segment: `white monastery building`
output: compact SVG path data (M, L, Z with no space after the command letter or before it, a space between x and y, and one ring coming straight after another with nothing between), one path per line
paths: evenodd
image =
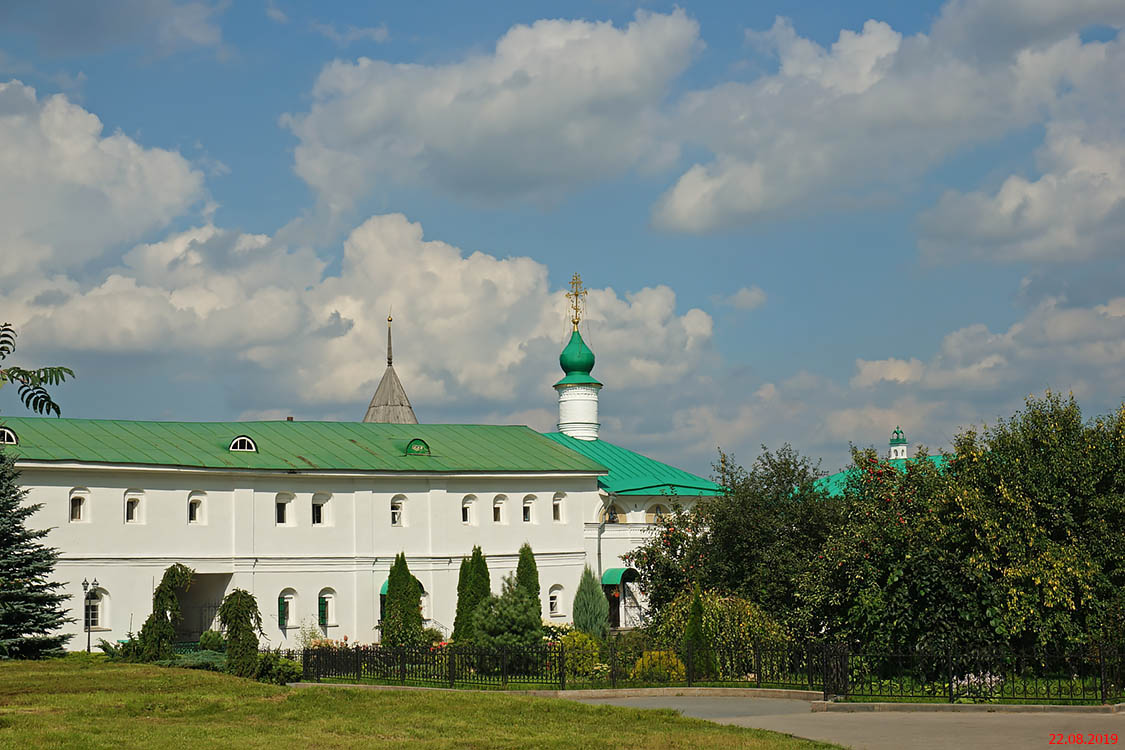
M560 432L541 434L525 426L419 424L392 363L389 317L387 367L362 422L161 422L5 417L0 433L3 450L15 453L28 503L43 504L31 524L52 529L45 542L61 551L54 577L69 593L71 649L86 648L85 625L94 639L119 640L138 630L151 610L152 591L167 567L178 562L195 570L194 583L179 596L184 618L176 637L187 642L213 626L220 599L237 586L257 596L268 646L293 647L301 625L315 625L328 637L362 643L376 641L389 566L401 550L423 588L423 614L428 624L449 634L454 618L459 567L474 545L481 545L497 593L503 576L515 571L519 546L529 541L536 555L545 621L566 622L582 570L587 564L600 576L611 603L612 625L636 625L641 605L621 556L643 541L655 518L677 503L685 506L721 490L715 483L599 439L598 398L602 385L593 378L594 355L579 334L583 290L577 275L572 283L573 332L559 359L565 376L557 384ZM85 608L82 581L98 582Z

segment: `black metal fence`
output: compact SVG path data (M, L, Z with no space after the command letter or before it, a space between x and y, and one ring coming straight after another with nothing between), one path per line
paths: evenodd
M1019 653L1004 651L959 651L953 648L894 652L869 652L834 643L776 644L750 643L743 646L707 649L660 647L640 637L611 637L591 651L553 643L531 648L486 649L451 645L417 648L363 646L282 652L284 656L301 662L304 680L483 689L574 689L665 686L734 686L818 691L824 699L1076 704L1110 703L1125 700L1125 649L1096 646L1073 654Z

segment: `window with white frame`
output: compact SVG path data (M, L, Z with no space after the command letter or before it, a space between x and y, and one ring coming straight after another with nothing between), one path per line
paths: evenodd
M563 587L557 584L550 587L548 595L548 611L550 616L557 617L563 615Z
M187 509L187 519L189 524L194 525L203 525L206 521L206 495L202 492L193 492L189 494Z
M659 522L668 512L666 507L661 504L654 504L647 509L645 515L645 522L651 524Z
M124 522L128 524L139 524L143 523L143 508L142 501L143 493L137 491L125 492L124 499Z
M504 522L504 506L507 499L505 495L497 495L494 499L492 511L493 518L493 522L498 524Z
M331 588L323 588L318 595L318 624L321 628L325 628L336 625L336 592Z
M69 501L69 521L72 523L82 523L89 521L88 494L88 490L84 488L76 488L70 492Z
M563 522L563 498L565 497L565 493L559 492L554 495L552 501L552 518L553 522L559 523Z
M461 505L461 522L465 525L473 525L475 521L473 513L476 499L475 495L466 495L463 499Z
M331 525L330 508L330 495L326 493L315 493L312 499L312 514L311 521L313 526L326 526Z
M296 607L297 595L295 590L291 588L286 588L281 591L278 597L278 625L281 630L296 626Z
M108 592L102 588L93 588L84 595L84 630L101 630L108 629Z
M291 512L291 506L294 496L288 493L278 493L275 497L275 524L281 526L285 526L294 525L294 519Z
M405 497L401 495L397 495L391 499L390 510L390 521L392 527L400 527L405 526Z
M0 445L18 445L18 437L14 431L6 427L0 427Z
M534 523L534 504L536 499L534 495L528 495L523 499L522 508L522 521L525 523Z
M257 448L255 443L250 437L243 435L234 438L230 444L229 450L233 452L257 452Z

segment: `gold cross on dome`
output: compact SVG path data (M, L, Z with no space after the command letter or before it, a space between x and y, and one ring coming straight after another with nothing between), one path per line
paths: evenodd
M571 291L565 295L570 299L570 304L572 311L572 322L575 330L578 330L578 326L582 316L582 308L584 303L584 299L589 290L583 289L581 277L577 272L574 273L570 282Z

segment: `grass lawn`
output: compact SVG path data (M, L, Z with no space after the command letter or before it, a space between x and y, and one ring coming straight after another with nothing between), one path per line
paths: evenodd
M492 693L420 691L382 691L329 688L295 689L266 685L210 672L108 663L101 658L82 655L40 662L0 662L0 748L69 748L205 748L281 750L287 748L566 748L617 748L633 750L751 748L765 750L831 749L835 746L763 731L727 727L677 716L673 711L645 711Z

